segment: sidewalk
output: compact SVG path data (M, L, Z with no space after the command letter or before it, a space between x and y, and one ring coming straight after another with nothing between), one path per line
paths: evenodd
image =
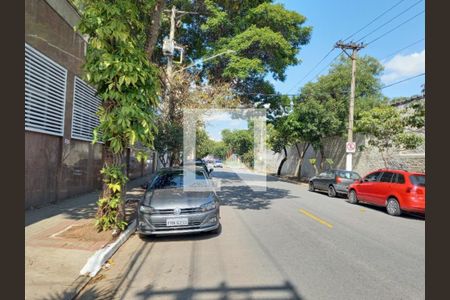
M79 276L79 272L93 253L107 244L112 239L111 232L93 233L88 229L86 235L83 230L89 226L93 226L96 210L96 204L100 190L69 199L59 203L34 210L25 211L25 299L64 299L69 296L66 292ZM127 188L127 200L138 200L144 194L139 185L149 180L149 176L129 181Z

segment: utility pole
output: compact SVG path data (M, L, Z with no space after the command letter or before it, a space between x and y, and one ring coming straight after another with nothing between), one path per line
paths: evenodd
M175 34L176 26L180 26L181 22L177 23L176 20L178 13L179 18L186 14L199 14L195 12L190 12L177 10L175 6L172 6L172 9L163 11L170 14L170 30L169 37L164 39L163 44L163 53L167 58L166 74L167 76L166 81L166 85L164 101L168 104L168 116L171 121L173 116L174 110L174 102L173 104L170 98L171 84L173 73L173 58L175 49L179 49L181 52L181 61L183 54L183 47L176 45L175 38Z
M174 42L175 30L175 24L176 10L175 6L172 6L171 13L171 17L169 40L169 44L171 48L171 54L167 56L168 60L167 59L166 76L167 74L166 83L166 101L168 101L168 108L169 110L168 115L170 121L171 119L172 122L174 110L174 104L172 100L171 102L170 96L172 76L173 62L173 55L175 40Z
M352 60L352 71L351 88L349 106L349 115L348 134L348 138L346 146L346 150L347 154L346 159L346 171L352 171L352 156L356 149L355 144L353 141L353 134L354 112L355 84L356 80L356 66L357 52L366 46L362 43L358 44L353 42L347 43L341 42L343 41L338 41L334 47L342 49L345 54ZM346 52L346 49L351 49L352 53L351 55Z
M175 33L176 27L181 25L181 21L176 22L177 13L180 19L184 14L199 14L195 12L191 12L181 11L177 10L173 5L171 10L164 10L165 13L170 12L170 30L169 37L164 38L163 45L163 54L167 56L166 79L166 85L164 98L164 102L168 109L167 113L167 117L169 122L173 122L175 115L175 105L173 97L171 97L171 86L173 74L173 58L175 49L179 49L181 53L180 58L181 56L180 64L182 61L184 48L176 44L175 39ZM177 159L175 156L178 154L176 150L170 154L170 167Z

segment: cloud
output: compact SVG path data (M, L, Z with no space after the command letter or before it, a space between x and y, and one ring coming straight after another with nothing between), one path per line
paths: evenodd
M407 55L397 55L390 60L384 63L385 70L384 75L381 76L381 80L384 84L388 84L398 80L417 75L425 72L425 50L420 51L422 52L418 52Z

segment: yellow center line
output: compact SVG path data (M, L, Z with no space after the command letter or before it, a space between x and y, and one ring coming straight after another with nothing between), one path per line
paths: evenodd
M333 228L333 225L323 220L316 216L311 213L310 213L303 209L299 209L300 212L313 219L326 226L330 228Z

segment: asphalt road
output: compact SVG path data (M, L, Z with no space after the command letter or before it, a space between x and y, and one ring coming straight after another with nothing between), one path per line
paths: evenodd
M222 201L221 214L222 231L220 235L203 234L178 237L161 237L142 240L136 235L131 237L113 257L111 268L102 272L81 294L81 299L279 299L425 299L425 220L413 216L391 217L382 209L364 205L353 205L340 198L329 198L326 194L308 192L306 185L299 185L281 181L273 177L267 177L267 191L253 191L231 169L214 170L213 176L221 181L222 187L218 194ZM264 176L246 176L246 180L262 180Z

